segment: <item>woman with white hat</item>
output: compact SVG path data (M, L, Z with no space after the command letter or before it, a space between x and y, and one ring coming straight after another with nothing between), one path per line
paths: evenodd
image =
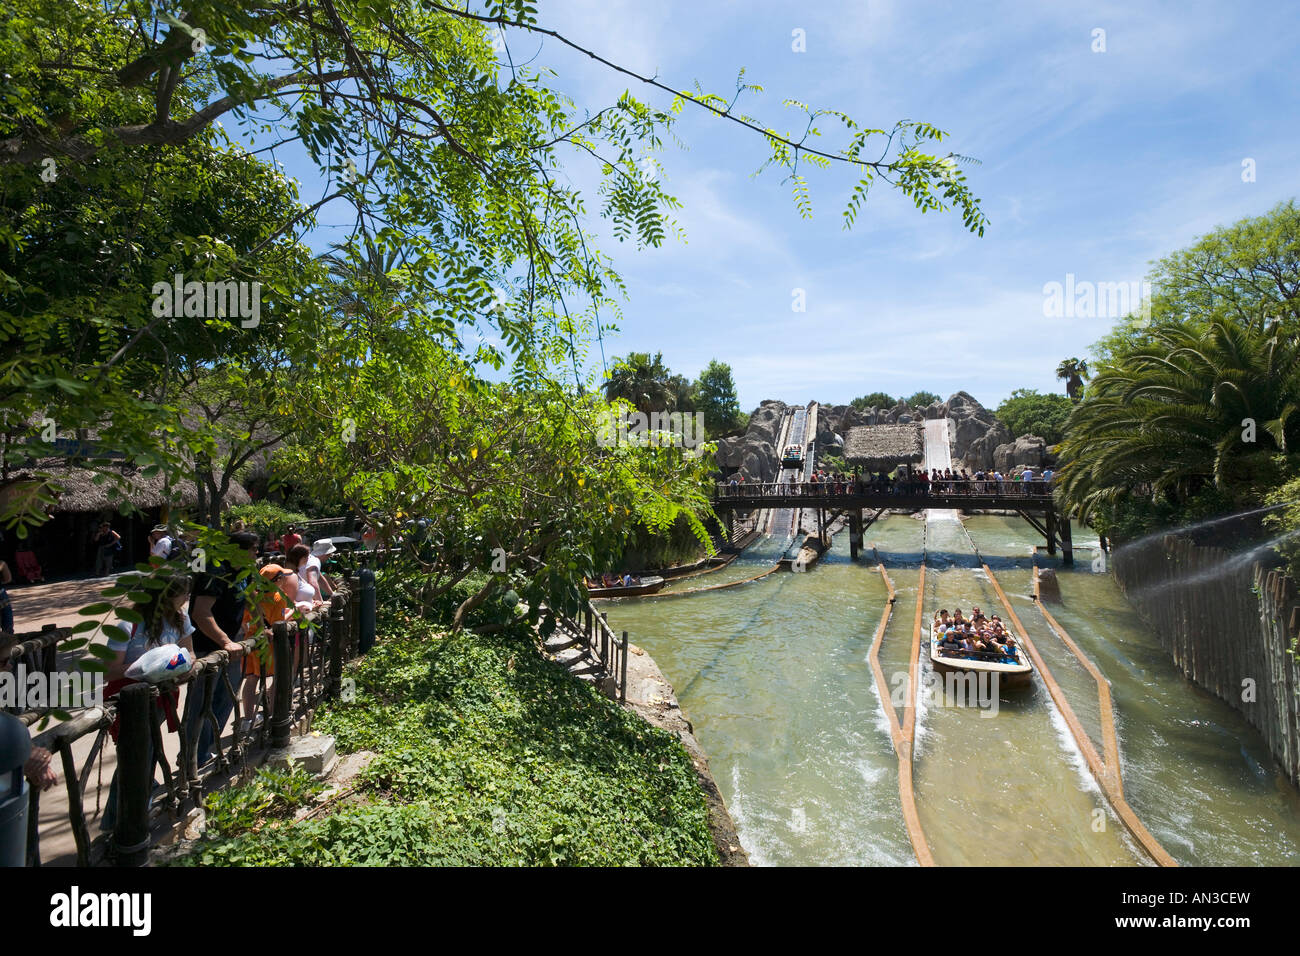
M321 559L338 550L329 539L316 542L309 550L306 545L297 545L289 552L288 561L296 570L301 581L315 590L317 600L326 600L334 593L335 585L323 571Z

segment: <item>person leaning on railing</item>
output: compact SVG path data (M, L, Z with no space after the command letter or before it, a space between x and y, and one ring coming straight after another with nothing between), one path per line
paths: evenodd
M288 622L296 611L306 614L326 606L328 602L320 599L316 589L304 581L301 575L288 568L271 563L259 568L259 574L276 589L270 595L263 595L256 608L247 610L243 630L246 635L272 629L276 623ZM258 677L266 674L268 700L273 699L274 677L274 649L269 641L245 656L244 664L243 719L239 732L245 733L254 728L255 713L259 687ZM293 633L293 659L289 673L297 675L306 637L311 633L290 622Z
M189 614L195 627L193 638L195 655L200 658L217 651L225 651L229 656L224 679L217 679L212 701L212 711L216 720L216 735L222 731L234 708L235 697L242 682L241 645L237 642L241 637L246 602L247 578L239 581L236 568L222 562L208 572L197 575ZM202 708L202 681L192 681L187 692L185 721L190 733L198 732L198 765L203 765L210 758L215 737L213 727L205 718ZM229 541L246 552L251 563L256 560L258 536L246 531L230 534Z

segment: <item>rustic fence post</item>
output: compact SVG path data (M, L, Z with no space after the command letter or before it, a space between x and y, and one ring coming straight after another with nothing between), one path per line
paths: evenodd
M349 588L348 609L348 636L346 644L348 658L356 657L358 650L359 620L359 598L361 583L359 573L354 573L348 577Z
M288 625L283 621L273 624L274 674L275 679L271 744L273 748L284 748L289 745L292 720L293 665L292 648Z
M622 658L620 666L620 702L626 702L627 670L628 663L629 645L628 633L625 629L622 633Z
M217 669L221 664L211 665L201 661L205 666L190 683L186 699L186 718L182 723L182 738L181 742L184 771L188 790L198 800L202 783L198 768L198 746L208 719L215 691ZM191 708L196 709L191 718Z
M152 718L153 688L147 684L139 683L124 687L118 697L118 712L120 724L117 752L119 796L118 803L118 819L113 839L119 866L140 866L146 862L150 843L148 813L152 784L151 734L150 722Z
M375 576L373 570L363 565L358 576L360 583L358 615L359 632L358 637L358 650L361 655L367 653L374 644L376 633L376 601Z
M50 640L45 642L40 655L40 666L47 680L47 686L50 686L50 679L57 670L57 640ZM50 632L59 630L58 626L54 624L48 624L41 627L42 637L48 636Z
M344 617L344 598L338 594L331 596L329 615L329 635L327 647L328 661L328 678L327 697L334 699L338 697L341 687L341 674L345 628Z

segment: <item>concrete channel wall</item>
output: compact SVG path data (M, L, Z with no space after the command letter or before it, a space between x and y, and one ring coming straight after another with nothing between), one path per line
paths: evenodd
M1234 560L1235 555L1220 548L1198 546L1186 538L1168 535L1126 546L1116 552L1111 563L1124 594L1151 627L1184 675L1237 710L1260 732L1270 750L1293 784L1300 786L1300 664L1294 651L1300 631L1300 590L1292 578L1281 572Z

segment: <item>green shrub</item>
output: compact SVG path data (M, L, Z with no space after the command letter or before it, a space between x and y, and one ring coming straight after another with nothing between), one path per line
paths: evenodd
M717 863L706 805L690 758L675 735L655 728L538 655L530 633L521 627L484 637L461 632L450 637L425 621L396 616L382 642L348 669L357 689L352 701L332 703L317 716L316 727L334 735L340 752L373 751L376 755L355 780L360 800L319 819L251 829L245 825L198 843L182 865L708 865Z
M1296 477L1265 496L1265 504L1283 506L1269 513L1264 519L1264 526L1278 537L1274 546L1286 561L1288 570L1292 577L1300 581L1300 477Z
M299 526L311 519L305 514L289 510L269 502L257 502L234 506L229 509L230 518L243 520L248 530L255 532L265 541L272 537L278 537L291 524Z
M428 578L412 565L394 564L380 572L376 585L378 622L380 629L399 620L418 618L437 624L450 625L458 607L491 581L487 572L472 573L442 594L432 597L432 586ZM462 626L471 629L487 625L503 624L516 616L515 605L509 598L509 588L503 588L467 614Z
M1042 437L1049 446L1059 443L1064 436L1066 422L1075 404L1066 396L1055 393L1040 394L1035 389L1017 389L998 406L995 415L1007 427L1013 438L1028 434Z
M258 829L290 816L300 807L310 802L325 787L300 765L286 768L261 767L250 782L210 793L205 800L207 834L212 837L231 837Z

